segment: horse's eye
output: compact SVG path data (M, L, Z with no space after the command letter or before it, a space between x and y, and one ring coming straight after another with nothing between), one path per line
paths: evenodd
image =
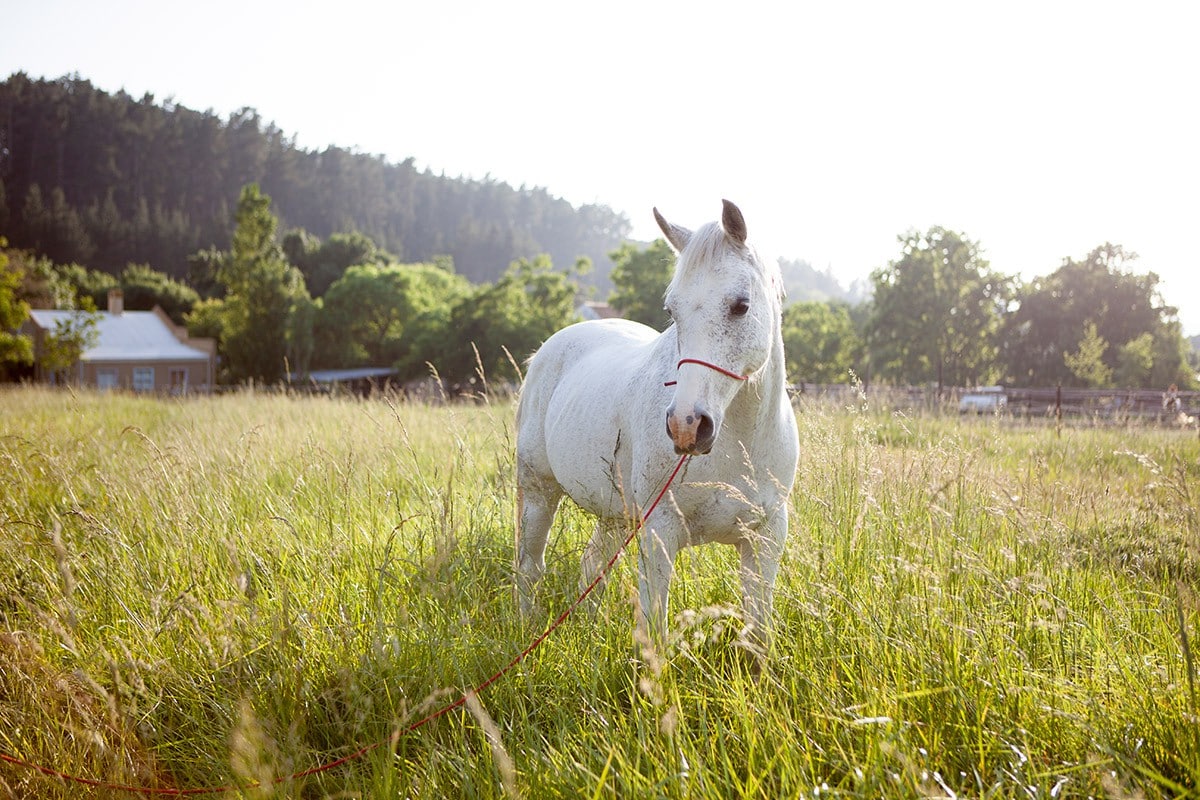
M730 308L731 315L736 316L743 316L749 311L749 302L747 298L739 298L734 301Z

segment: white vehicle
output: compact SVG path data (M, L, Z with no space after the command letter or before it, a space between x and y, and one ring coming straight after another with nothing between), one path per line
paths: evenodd
M1007 397L1002 386L984 386L965 392L961 397L959 403L959 413L973 412L978 414L985 413L993 413L1004 410L1007 406Z

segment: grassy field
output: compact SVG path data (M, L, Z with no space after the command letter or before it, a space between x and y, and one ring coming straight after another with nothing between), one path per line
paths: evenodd
M410 733L396 733L478 683L514 657L550 620L517 620L512 588L512 405L446 407L248 394L174 401L9 388L0 392L0 753L100 782L183 789L264 784L218 797L462 797L1159 797L1200 792L1200 721L1193 658L1200 655L1200 446L1194 430L1032 426L999 419L908 418L865 408L800 408L802 462L792 503L792 532L778 587L776 651L760 675L741 646L733 552L717 546L684 552L673 589L672 645L638 665L632 639L633 558L624 558L596 615L573 617L528 659L470 703ZM551 617L571 602L589 519L568 508L553 532L544 600ZM0 760L0 797L128 797L130 792L70 783ZM371 750L325 772L287 779L365 748Z

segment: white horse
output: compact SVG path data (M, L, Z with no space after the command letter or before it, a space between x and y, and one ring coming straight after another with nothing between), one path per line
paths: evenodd
M667 222L655 208L654 217L679 258L664 304L674 323L662 334L630 320L605 320L577 323L552 335L531 359L517 409L516 459L518 498L515 568L522 613L532 610L531 589L544 572L548 531L564 494L600 519L583 557L580 587L589 586L624 541L623 534L664 483L681 454L694 455L639 533L639 622L657 642L665 637L669 584L679 548L713 541L738 547L745 620L764 644L768 637L774 583L788 526L788 502L799 454L796 421L786 391L781 323L782 289L778 268L767 268L748 244L745 220L736 205L724 200L721 224L708 223L695 232Z

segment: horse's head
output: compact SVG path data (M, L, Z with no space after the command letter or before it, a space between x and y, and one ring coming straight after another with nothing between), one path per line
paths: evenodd
M766 365L779 330L781 297L778 275L770 274L748 243L744 217L735 204L724 199L721 223L708 223L694 232L669 222L655 209L655 218L678 257L674 276L666 294L665 306L674 323L678 347L675 395L666 412L666 427L677 453L704 454L710 452L719 434L727 409L744 384L743 378L752 377Z

